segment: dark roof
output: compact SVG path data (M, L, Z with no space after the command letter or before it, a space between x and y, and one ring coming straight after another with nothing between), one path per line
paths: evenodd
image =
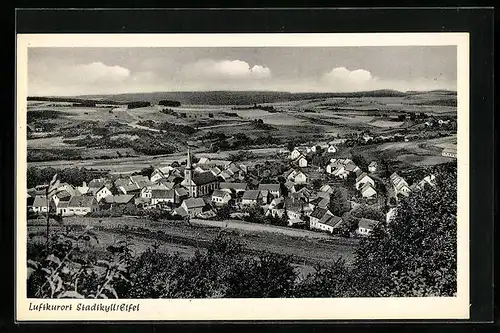
M35 196L35 198L33 204L34 207L40 207L47 206L47 201L45 196Z
M279 191L280 189L280 184L259 184L259 190Z
M174 189L175 193L180 197L188 195L188 191L184 188L183 187L179 187Z
M257 200L260 194L260 191L258 190L249 190L245 191L242 197L243 200Z
M153 189L151 192L151 197L154 198L163 198L165 199L174 198L175 194L174 190L157 189Z
M212 196L219 197L224 197L225 195L229 195L229 193L221 190L215 190L212 194Z
M185 200L183 202L188 209L191 208L204 207L205 205L205 201L201 198L189 198Z
M311 217L315 218L320 219L326 214L327 214L328 210L326 209L320 208L318 207L314 209L314 211L310 214L310 218Z
M345 165L345 169L350 172L354 171L357 167L356 164L352 163L354 162L350 162Z
M379 221L363 218L362 218L359 220L358 227L369 229L372 229L376 227L380 222Z
M213 173L209 172L202 172L204 173L195 174L192 179L193 182L197 185L203 185L215 182L217 182L217 178L218 179Z
M334 227L335 227L343 220L339 217L334 215L325 214L322 219L321 217L320 223L321 223Z
M358 182L364 178L366 176L368 176L367 173L364 172L362 173L356 178L356 182Z
M94 179L90 181L87 186L90 188L99 188L107 182L107 180L105 179Z
M103 199L106 203L125 204L131 202L134 197L134 195L113 195L115 196L110 196L106 197Z
M235 189L244 190L248 187L247 183L235 183L225 182L221 182L220 184L220 188L223 189Z
M95 199L93 196L83 195L81 196L73 196L70 201L68 205L70 207L88 207L95 203Z

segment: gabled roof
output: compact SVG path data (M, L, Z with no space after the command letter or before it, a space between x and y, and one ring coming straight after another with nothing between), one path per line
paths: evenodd
M327 209L316 207L310 215L310 217L311 217L315 218L320 219L326 214L329 212Z
M202 173L196 174L192 177L192 181L198 186L207 184L215 182L217 182L217 177L210 172L204 172Z
M256 200L258 199L260 195L260 191L258 190L246 190L243 195L242 198L244 200Z
M40 196L36 195L33 203L33 207L46 207L47 205L47 201L45 196Z
M216 166L211 168L210 167L210 171L216 176L221 173L221 169L218 167Z
M241 170L237 165L233 164L231 164L228 169L229 170L233 172L234 173L241 171Z
M363 218L362 217L359 221L358 226L359 228L372 229L376 227L380 222L379 221Z
M235 183L225 182L221 182L220 185L220 189L231 189L246 190L248 186L248 184L246 183Z
M120 187L125 187L129 185L130 183L130 179L123 178L119 178L114 181L115 186ZM89 187L91 187L90 185Z
M221 177L226 180L227 179L231 178L233 176L226 170L223 171L217 176Z
M188 194L188 192L185 188L181 187L177 187L179 188L175 188L174 190L177 196L181 197L189 195Z
M201 198L188 198L183 201L183 203L188 209L195 208L204 207L205 205L205 201Z
M65 190L60 190L54 195L56 196L62 201L69 201L72 195L67 191Z
M171 190L167 190L161 189L163 190L157 189L153 190L152 189L151 198L154 199L174 199L175 195L175 194L174 190L170 189Z
M326 184L324 185L320 188L321 193L322 192L329 192L333 190L333 189L330 185Z
M370 167L377 167L378 163L377 165L377 162L373 161L367 166Z
M358 168L357 165L352 162L350 162L345 165L345 169L350 172L352 172Z
M338 226L342 220L340 217L334 215L326 214L320 219L320 223L328 225L334 227L338 227Z
M134 195L113 195L111 196L106 197L103 199L106 203L113 204L111 203L118 204L126 204L130 202L134 199Z
M214 190L212 194L212 197L217 197L222 198L227 195L231 195L229 193L221 190Z
M68 205L70 207L90 207L91 205L96 203L95 197L87 195L83 195L79 196L73 196L70 201Z
M368 173L364 172L360 174L356 179L356 183L357 183L362 180L363 180L363 178L367 177L371 179L367 174Z
M280 184L259 184L259 185L258 189L262 191L262 190L275 191L279 191L280 189Z
M362 193L367 190L371 188L372 189L376 192L376 191L371 184L372 183L366 182L368 183L364 183L362 187L361 186L360 190Z
M107 180L103 178L99 178L97 179L93 179L89 182L87 186L90 188L99 188L107 182Z

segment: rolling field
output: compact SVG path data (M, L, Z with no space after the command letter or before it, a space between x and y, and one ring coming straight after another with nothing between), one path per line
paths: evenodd
M267 107L272 106L277 112L251 108L247 109L242 105L199 105L189 104L169 108L174 114L161 113L156 105L120 111L111 108L91 107L72 107L62 102L51 102L29 101L29 110L35 122L45 122L50 129L36 135L53 135L49 137L28 139L28 150L38 150L30 155L30 161L44 161L60 156L68 161L31 162L35 166L83 166L119 172L132 172L158 163L178 160L185 148L187 140L195 140L211 133L221 133L232 139L237 134L243 133L252 139L270 136L282 141L282 146L293 137L311 143L331 140L332 136L343 135L368 130L375 134L385 135L405 129L414 132L419 130L416 123L389 120L403 111L427 112L433 114L456 113L456 107L452 106L454 95L448 92L430 92L384 97L333 97L270 103L263 103ZM400 146L382 145L376 148L372 155L382 152L404 163L415 165L443 163L449 159L438 156L437 150L453 145L453 143L436 141L427 143L436 151L418 146L404 145ZM162 132L156 128L138 125L139 121L169 122L170 124L191 126L197 132L188 135L178 132ZM116 131L117 136L105 137L109 142L93 144L88 147L71 144L71 139L82 139L88 135L108 135ZM191 141L202 151L208 151L210 143ZM149 152L138 149L138 145L159 148ZM54 113L35 117L37 112L47 110ZM216 158L227 158L231 152L223 151ZM262 120L268 127L257 125L254 120ZM75 159L73 155L80 155L82 160ZM60 136L65 129L65 140ZM118 139L120 143L114 144Z

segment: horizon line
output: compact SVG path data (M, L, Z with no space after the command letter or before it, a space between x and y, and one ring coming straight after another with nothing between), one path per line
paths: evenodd
M365 93L387 91L402 93L407 93L416 92L420 93L440 91L453 92L457 92L457 90L447 89L414 90L408 90L404 91L400 90L387 88L387 89L362 90L358 91L339 91L335 92L321 91L301 91L297 92L274 90L190 90L160 91L138 92L127 92L105 93L91 93L76 95L29 95L26 97L73 97L98 96L126 95L135 94L147 94L170 93L205 93L228 92L232 92L236 93L241 92L266 93L276 93L299 94L342 94Z

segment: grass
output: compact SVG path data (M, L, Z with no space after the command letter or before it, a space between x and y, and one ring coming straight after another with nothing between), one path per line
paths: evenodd
M192 255L197 248L205 248L210 241L215 238L222 228L203 225L193 223L189 224L183 221L168 221L154 222L143 218L139 219L130 217L110 218L102 218L70 217L65 219L65 225L93 225L98 234L100 240L99 247L103 248L120 239L124 239L126 235L132 235L136 253L142 252L157 242L162 250L178 252L182 255ZM294 262L299 265L313 266L318 263L329 264L342 257L350 264L354 258L354 250L357 242L346 240L337 242L333 239L322 239L295 237L280 233L252 230L248 229L233 229L233 236L242 241L248 254L256 254L264 251L295 256ZM43 236L45 225L43 220L28 220L28 235L33 235L27 241L39 241ZM50 229L55 231L58 227L55 223Z

